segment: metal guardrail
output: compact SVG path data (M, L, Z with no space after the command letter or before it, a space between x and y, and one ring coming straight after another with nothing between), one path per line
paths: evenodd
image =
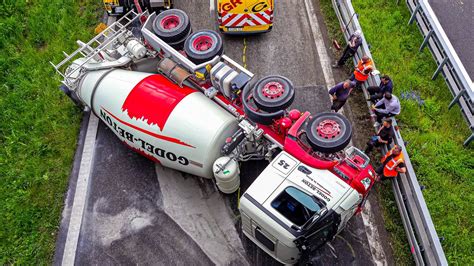
M399 130L395 130L395 144L401 146L403 150L407 172L392 180L392 186L396 201L403 223L407 236L413 257L416 265L447 265L447 261L424 198L414 170L405 146L403 139ZM344 36L347 41L349 37L355 30L362 30L350 0L332 0L333 7L342 26L344 26ZM362 56L366 55L372 58L370 50L364 37L362 45L354 57L355 66ZM380 78L378 74L370 77L363 87L365 98L369 96L366 88L369 86L377 86L380 82ZM393 117L393 125L396 126L396 121ZM383 152L388 152L384 146ZM368 103L369 108L371 103Z
M431 7L427 0L406 0L406 3L412 15L408 23L411 24L416 21L419 29L424 37L424 39L419 49L420 51L428 45L435 60L438 66L432 77L434 81L441 71L447 84L454 98L449 105L449 109L456 103L458 103L470 127L472 134L465 140L464 145L467 146L474 138L474 85L456 52L450 42ZM469 27L473 25L465 25Z

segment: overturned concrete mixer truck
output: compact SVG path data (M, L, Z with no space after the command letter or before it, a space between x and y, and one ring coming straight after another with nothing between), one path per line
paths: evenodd
M239 163L250 160L266 160L270 162L241 196L239 207L241 214L243 234L280 263L292 264L333 238L344 228L350 218L360 212L374 183L375 175L367 156L355 147L347 147L351 138L351 125L345 117L336 113L312 114L288 109L295 98L295 91L291 81L281 76L268 76L258 79L250 72L223 54L222 38L215 32L207 30L193 32L187 15L181 10L169 10L159 14L137 13L131 11L87 43L77 41L80 47L53 66L62 77L62 90L77 103L87 107L108 126L123 143L142 155L167 167L205 178L214 178L217 186L224 193L233 193L240 187Z

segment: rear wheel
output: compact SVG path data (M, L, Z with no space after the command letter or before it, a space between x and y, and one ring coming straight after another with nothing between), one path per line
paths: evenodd
M195 63L198 64L212 60L215 56L222 55L223 51L223 44L222 40L220 36L217 32L210 30L203 30L194 33L187 38L184 45L184 49L189 59Z
M191 30L191 26L189 18L185 12L181 10L177 9L170 9L163 12L157 15L153 23L153 29L155 33L159 38L168 43L175 43L181 41L188 35Z
M295 93L294 87L291 81L285 77L281 76L268 76L259 80L255 85L253 91L253 96L255 104L258 108L264 111L269 112L274 112L288 108L294 101Z
M280 110L275 112L266 112L262 110L256 110L259 108L255 104L254 97L250 95L255 87L252 83L248 83L244 88L242 94L242 102L246 116L253 122L265 125L270 125L276 120L282 118L285 114L284 110Z
M348 145L351 139L352 133L352 127L347 118L340 114L336 113L320 113L310 119L306 127L306 133L309 143L314 150L326 153L332 153L340 151Z

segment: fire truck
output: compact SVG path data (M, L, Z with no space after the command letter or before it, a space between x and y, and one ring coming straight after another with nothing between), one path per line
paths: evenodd
M262 33L270 31L273 26L274 0L217 0L217 18L220 31L226 34L239 34Z
M350 218L361 211L376 177L367 156L355 147L348 147L352 132L350 122L343 116L334 112L311 114L290 108L296 93L291 81L285 77L274 75L259 78L224 54L222 39L216 32L208 30L193 32L187 14L180 10L168 10L159 14L137 13L133 10L86 43L78 41L79 49L69 54L65 53L63 61L53 65L62 78L61 88L73 101L88 108L108 126L123 143L144 156L165 166L200 177L213 179L220 191L227 194L235 193L240 185L240 164L250 160L265 160L270 163L258 176L241 196L239 207L241 214L243 234L280 263L293 264L335 237L345 226ZM141 34L137 35L134 25L139 27Z

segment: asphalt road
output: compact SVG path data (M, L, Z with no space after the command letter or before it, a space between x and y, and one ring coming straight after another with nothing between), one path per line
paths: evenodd
M464 66L470 76L474 81L474 51L473 47L474 35L474 15L474 1L470 0L428 0L439 21Z
M123 145L104 124L99 123L91 173L86 196L75 260L77 265L115 265L119 264L170 265L246 265L269 265L278 264L244 237L239 230L239 219L236 211L237 193L228 196L218 193L211 181L195 177L159 166L133 152ZM271 33L246 37L224 37L225 53L238 62L245 63L249 69L258 76L273 74L283 75L291 79L297 88L295 101L293 107L315 113L329 110L330 103L327 91L327 86L315 44L315 40L304 1L276 1L275 26ZM374 248L373 242L383 242L372 234L378 230L360 216L350 220L349 227L312 257L312 262L319 264L364 265L393 264L382 248ZM62 264L65 243L68 236L71 213L82 147L80 142L71 179L55 254L55 264ZM189 14L194 30L205 29L215 29L207 0L175 1L176 6ZM247 163L242 168L242 192L251 183L266 163ZM374 220L381 221L380 213L369 213ZM322 39L328 44L327 36L315 36ZM313 2L316 10L319 3ZM321 25L320 14L316 14ZM86 114L84 124L88 122Z

